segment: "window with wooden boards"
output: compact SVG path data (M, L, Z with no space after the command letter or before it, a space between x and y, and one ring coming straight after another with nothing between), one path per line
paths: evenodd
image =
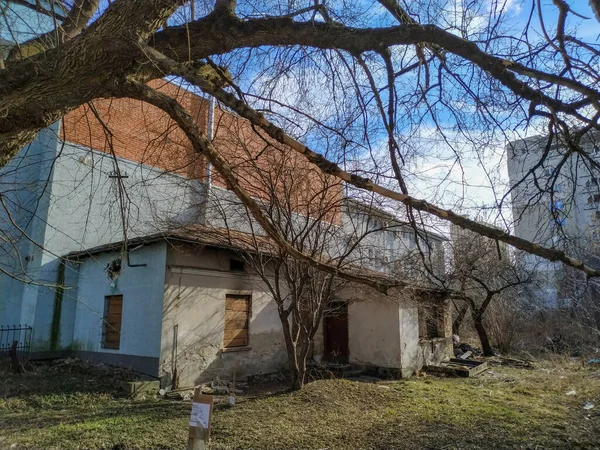
M103 348L110 349L120 349L121 326L122 318L123 295L114 295L105 297L105 310L103 326Z
M226 295L224 334L224 339L223 348L229 348L249 346L249 320L251 308L251 296L247 295Z

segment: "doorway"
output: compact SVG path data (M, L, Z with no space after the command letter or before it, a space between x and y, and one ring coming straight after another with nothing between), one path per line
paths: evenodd
M334 303L324 318L325 359L331 362L342 363L347 363L349 356L348 319L348 307L347 303Z

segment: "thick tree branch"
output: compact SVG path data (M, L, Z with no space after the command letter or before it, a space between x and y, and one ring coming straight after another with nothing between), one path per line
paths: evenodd
M569 256L564 251L539 245L505 232L495 227L489 226L467 218L452 211L438 207L433 204L421 199L417 199L409 195L391 190L377 184L366 178L355 175L343 170L339 166L288 135L280 128L269 121L261 114L254 110L245 103L216 85L211 81L196 75L194 71L190 69L171 67L173 73L181 76L195 84L243 117L266 132L269 136L300 154L326 174L333 175L344 181L361 189L370 191L396 201L420 211L425 212L486 237L506 243L518 249L551 261L557 261L582 271L589 277L600 277L600 270L590 267L580 260ZM168 60L163 60L164 65L168 65Z
M194 120L176 100L141 83L133 82L126 86L129 96L149 103L165 111L182 129L192 144L193 148L204 155L227 182L228 186L236 195L268 235L274 240L277 245L292 257L303 261L317 269L344 279L364 284L386 293L390 287L407 285L403 282L391 283L380 281L373 277L369 277L353 274L322 262L304 253L291 246L277 228L262 211L259 205L241 185L230 166L200 129Z
M290 18L267 18L242 20L230 15L212 14L181 27L172 27L156 32L183 0L118 0L111 4L99 19L73 39L56 48L45 51L23 61L13 63L6 70L0 71L0 167L19 149L31 140L39 130L49 125L74 108L93 99L106 96L106 84L123 83L132 77L144 83L161 75L150 65L139 46L147 41L162 53L177 61L195 60L241 48L268 46L307 46L323 49L339 49L355 54L371 51L381 52L392 46L431 42L472 63L498 80L517 97L584 120L577 109L591 102L598 102L600 94L578 82L562 77L534 70L486 53L475 44L432 25L405 24L399 27L357 29L332 23L308 22L296 22ZM565 86L586 97L583 102L567 103L547 95L518 78L516 73Z
M42 35L20 45L16 45L7 58L7 62L27 58L51 48L72 38L81 32L87 25L92 16L99 6L100 0L76 0L72 8L61 24L56 29Z
M295 22L287 18L268 18L242 21L238 19L214 20L212 24L203 19L189 25L192 41L198 43L191 49L192 59L200 59L215 53L224 53L239 48L263 46L300 45L323 49L336 49L348 51L352 54L359 54L368 51L382 51L391 46L416 44L420 42L430 42L474 64L491 75L518 96L534 102L546 105L556 111L571 113L576 111L576 106L561 101L545 94L517 78L515 73L568 87L596 102L600 101L600 94L581 83L562 77L529 68L521 64L497 57L482 50L474 43L461 38L434 25L407 24L397 27L360 29L325 23L311 22L307 23ZM186 29L182 27L173 27L155 34L153 45L160 52L176 60L182 55L187 55L188 49L185 38ZM228 33L225 37L218 29L227 29Z
M22 146L31 141L39 130L52 124L73 109L96 98L110 96L107 87L124 82L130 76L146 81L159 75L148 66L147 59L140 49L140 42L146 42L184 0L147 0L143 2L128 0L118 0L111 4L99 19L72 40L66 42L59 48L50 49L24 60L12 63L9 68L0 71L0 167L4 165Z

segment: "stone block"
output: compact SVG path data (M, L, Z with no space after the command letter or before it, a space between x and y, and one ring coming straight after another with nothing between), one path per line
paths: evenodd
M151 381L140 381L122 382L121 386L128 396L135 397L142 395L157 395L160 388L160 381L156 380Z

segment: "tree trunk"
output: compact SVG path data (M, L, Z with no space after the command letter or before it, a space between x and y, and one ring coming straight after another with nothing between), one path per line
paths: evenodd
M481 314L477 312L472 312L472 316L475 328L477 332L482 348L484 356L494 356L494 352L489 340L487 332L483 324L483 319Z
M298 342L294 342L288 319L286 316L280 316L284 335L291 378L290 388L294 391L303 389L306 373L306 361L310 344L309 336L304 335L304 334L299 337ZM303 342L305 340L308 342Z
M453 322L452 327L452 333L455 335L459 335L460 327L468 311L469 307L468 303L464 303L460 309L457 316Z
M288 358L291 375L290 389L294 391L301 390L305 384L306 374L306 361L308 352L304 349L299 351L297 346L288 347Z
M299 362L292 372L292 378L290 387L292 391L300 390L304 387L306 372L306 365Z

